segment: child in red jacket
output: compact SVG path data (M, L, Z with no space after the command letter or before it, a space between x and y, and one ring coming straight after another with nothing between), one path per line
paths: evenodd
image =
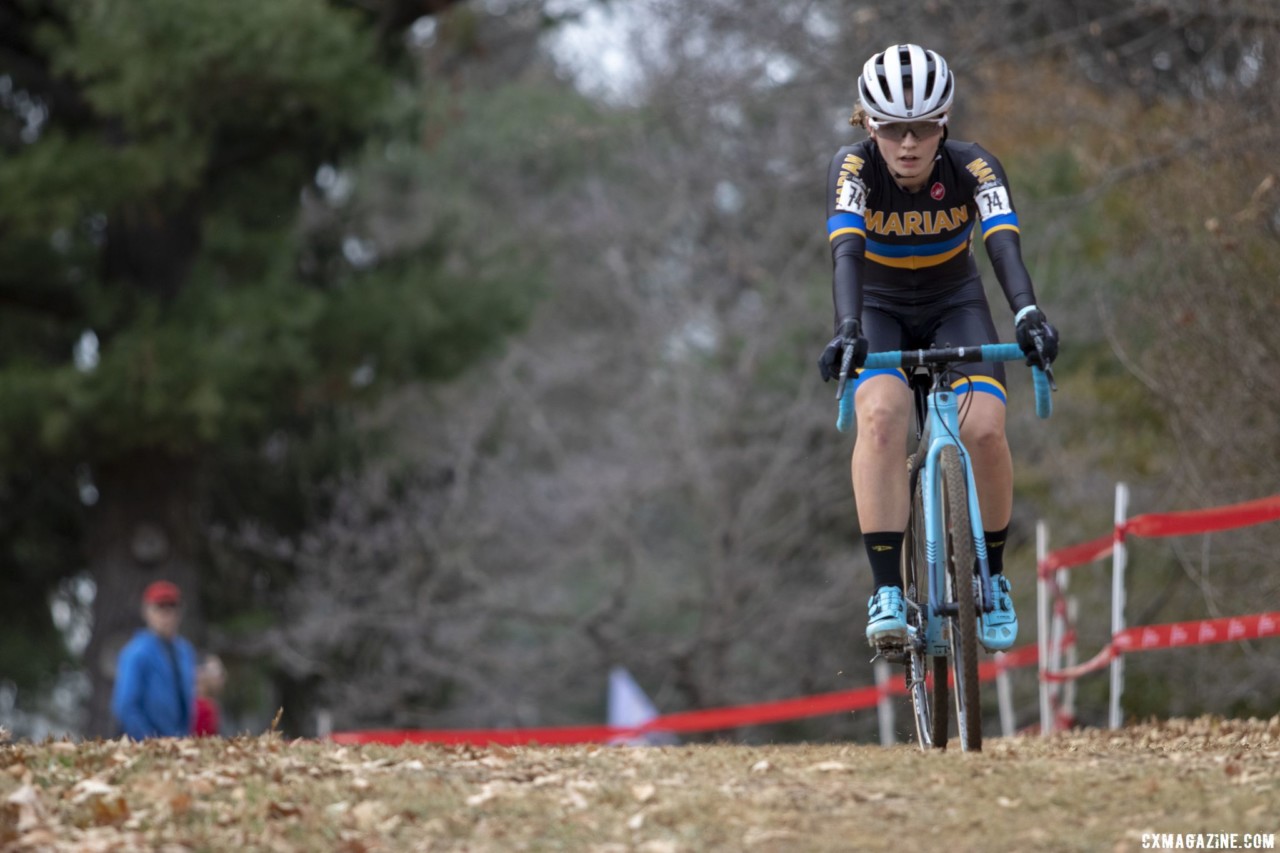
M218 703L218 698L224 686L226 676L223 664L218 656L210 654L205 657L197 671L195 720L192 733L196 736L216 736L220 734L220 709Z

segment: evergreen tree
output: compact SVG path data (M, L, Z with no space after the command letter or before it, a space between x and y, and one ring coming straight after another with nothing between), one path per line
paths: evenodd
M6 594L0 601L1 648L21 655L22 668L0 659L7 674L29 685L56 663L54 631L44 602L62 578L87 568L97 587L87 660L94 689L88 733L108 733L106 702L115 651L135 624L139 590L164 575L189 591L188 632L200 631L200 593L218 590L202 546L210 517L264 512L305 517L307 484L352 456L341 429L344 417L400 382L449 377L521 319L528 305L514 278L454 248L439 234L380 253L341 227L309 228L301 212L324 208L347 160L397 128L387 121L396 81L412 75L411 63L394 47L411 11L449 5L388 3L362 10L322 0L230 0L212 5L191 0L0 1L0 405L0 559L5 560Z

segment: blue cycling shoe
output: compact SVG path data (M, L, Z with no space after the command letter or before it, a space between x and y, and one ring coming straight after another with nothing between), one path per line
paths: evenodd
M868 623L865 636L872 645L888 641L896 641L905 642L907 635L906 612L902 589L892 586L880 586L868 601Z
M1010 594L1010 584L1003 574L991 576L995 605L991 613L979 613L980 621L980 641L988 651L1005 651L1012 647L1018 633L1018 620Z

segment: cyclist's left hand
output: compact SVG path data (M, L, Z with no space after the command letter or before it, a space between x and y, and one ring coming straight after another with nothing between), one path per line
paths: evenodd
M1059 335L1057 329L1048 322L1044 314L1034 305L1020 311L1016 326L1016 341L1028 359L1026 364L1046 368L1057 358L1059 349ZM1043 364L1041 358L1041 352L1037 350L1036 339L1040 340L1043 357Z

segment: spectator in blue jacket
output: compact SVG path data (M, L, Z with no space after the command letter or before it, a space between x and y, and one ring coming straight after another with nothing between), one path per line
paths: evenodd
M120 652L112 700L112 711L123 733L136 740L152 737L182 737L191 733L194 722L196 657L193 646L178 634L181 612L181 597L179 587L164 580L151 583L142 594L142 614L146 627L139 630Z

